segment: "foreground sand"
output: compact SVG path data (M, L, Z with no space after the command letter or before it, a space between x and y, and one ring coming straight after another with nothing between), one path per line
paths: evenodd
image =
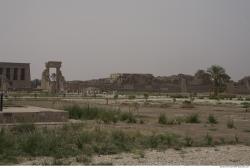
M226 166L239 165L241 166L250 165L250 146L236 145L225 145L227 146L209 147L192 147L186 148L179 150L169 149L165 151L161 151L149 150L142 152L136 153L125 153L113 155L98 156L94 156L89 163L80 163L76 162L76 157L72 158L64 159L60 160L60 165L188 165L217 165L221 166L226 165ZM20 165L51 165L55 164L54 159L50 157L40 157L31 159L21 162Z
M250 146L233 145L235 146L229 146L207 147L195 147L187 148L180 150L169 149L163 152L155 151L148 151L144 152L144 157L143 154L123 154L108 156L97 156L93 158L92 162L93 164L108 163L115 165L250 165Z

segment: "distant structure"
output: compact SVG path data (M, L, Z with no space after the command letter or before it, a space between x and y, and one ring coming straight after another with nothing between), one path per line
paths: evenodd
M62 74L61 70L62 62L54 61L50 61L45 64L46 69L43 71L42 76L41 85L41 89L47 91L51 93L59 93L64 91L65 80L63 75ZM55 68L57 72L50 74L50 70L51 68Z
M156 77L151 74L139 74L119 73L111 74L109 78L105 78L86 81L68 81L65 88L67 92L82 93L86 92L86 88L95 88L96 92L128 91L140 91L173 93L207 93L212 92L213 84L208 75L203 71L199 71L194 75L181 74L169 76L160 76ZM241 80L237 82L230 81L227 85L226 93L239 94L250 94L250 77L246 77Z
M243 78L237 82L231 81L227 84L227 92L233 93L236 94L250 94L250 76L248 76Z
M26 90L31 88L31 83L30 68L30 64L28 63L16 63L4 62L0 62L0 89L1 91L14 90Z

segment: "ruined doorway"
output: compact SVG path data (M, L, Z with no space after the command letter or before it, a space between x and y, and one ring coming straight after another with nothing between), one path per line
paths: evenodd
M46 68L43 72L42 77L42 81L41 86L43 90L46 90L50 92L51 93L59 93L64 91L64 88L65 80L60 69L61 69L62 62L50 61L45 64Z

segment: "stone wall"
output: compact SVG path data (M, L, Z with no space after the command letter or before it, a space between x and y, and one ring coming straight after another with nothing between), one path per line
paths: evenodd
M117 91L148 91L157 92L180 93L200 93L205 92L207 93L212 91L213 84L205 73L199 72L193 76L191 75L181 74L169 76L163 76L155 77L151 74L121 74L119 73L110 75L110 78L99 79L87 81L73 81L67 82L66 91L70 92L74 91L75 92L81 91L89 87L93 87L100 90L101 92L112 91L116 90ZM226 91L229 93L236 93L234 94L241 93L239 94L246 93L250 93L250 77L246 77L238 82L228 83L227 86L228 86Z
M29 63L14 63L0 62L0 89L3 90L17 90L30 89L31 87L30 65Z

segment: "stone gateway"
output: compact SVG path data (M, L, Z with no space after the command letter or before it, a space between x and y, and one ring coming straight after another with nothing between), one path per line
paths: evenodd
M51 93L56 93L63 92L64 90L65 80L60 69L61 68L62 62L52 61L50 61L45 64L46 68L43 72L42 75L41 87L42 89ZM51 67L52 68L56 69L56 72L51 74L50 71Z

